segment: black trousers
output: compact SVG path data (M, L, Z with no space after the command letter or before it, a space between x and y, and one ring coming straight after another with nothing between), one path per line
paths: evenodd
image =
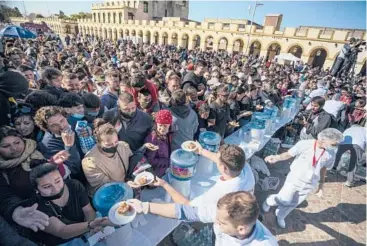
M335 77L336 76L338 75L339 78L339 74L338 74L343 66L344 62L345 59L341 58L338 57L336 60L336 61L332 69L331 75Z
M340 161L341 157L346 151L350 151L350 161L348 169L348 172L353 171L355 167L357 162L357 154L355 148L353 144L343 144L338 146L338 150L337 151L335 160L333 168L336 169Z

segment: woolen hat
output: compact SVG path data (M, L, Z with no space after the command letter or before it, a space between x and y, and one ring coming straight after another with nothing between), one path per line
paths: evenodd
M155 119L156 123L161 124L167 124L171 125L172 123L172 115L170 111L166 109L164 110L162 110L158 111L155 117Z

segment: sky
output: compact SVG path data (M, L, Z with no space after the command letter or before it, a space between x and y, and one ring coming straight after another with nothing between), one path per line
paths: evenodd
M279 13L283 14L282 27L297 27L301 25L308 26L317 26L341 28L345 28L366 29L366 1L258 1L264 5L257 7L255 18L255 22L263 25L265 14L275 13ZM198 21L202 21L206 18L218 18L251 19L248 9L249 5L254 6L254 1L229 1L225 0L219 1L201 1L189 0L190 7L189 12L189 19ZM28 14L33 12L47 15L57 13L62 9L66 14L70 14L80 12L91 12L91 3L97 3L103 1L73 1L69 0L63 1L56 1L52 0L44 1L36 1L27 0L23 1L7 1L10 6L17 6L24 13L23 3Z

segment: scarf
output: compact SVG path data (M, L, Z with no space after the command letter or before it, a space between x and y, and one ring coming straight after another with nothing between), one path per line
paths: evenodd
M0 155L0 169L7 169L14 168L21 164L23 169L28 172L30 172L31 171L30 166L30 162L35 159L40 160L45 159L43 155L38 151L36 149L37 145L35 141L30 139L26 139L24 140L25 144L25 148L21 156L10 160L7 160L3 159Z

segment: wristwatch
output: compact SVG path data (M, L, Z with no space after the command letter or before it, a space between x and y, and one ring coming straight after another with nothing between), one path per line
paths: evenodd
M87 224L87 229L90 231L94 229L95 228L91 227L90 223L91 225L91 221L90 220Z

